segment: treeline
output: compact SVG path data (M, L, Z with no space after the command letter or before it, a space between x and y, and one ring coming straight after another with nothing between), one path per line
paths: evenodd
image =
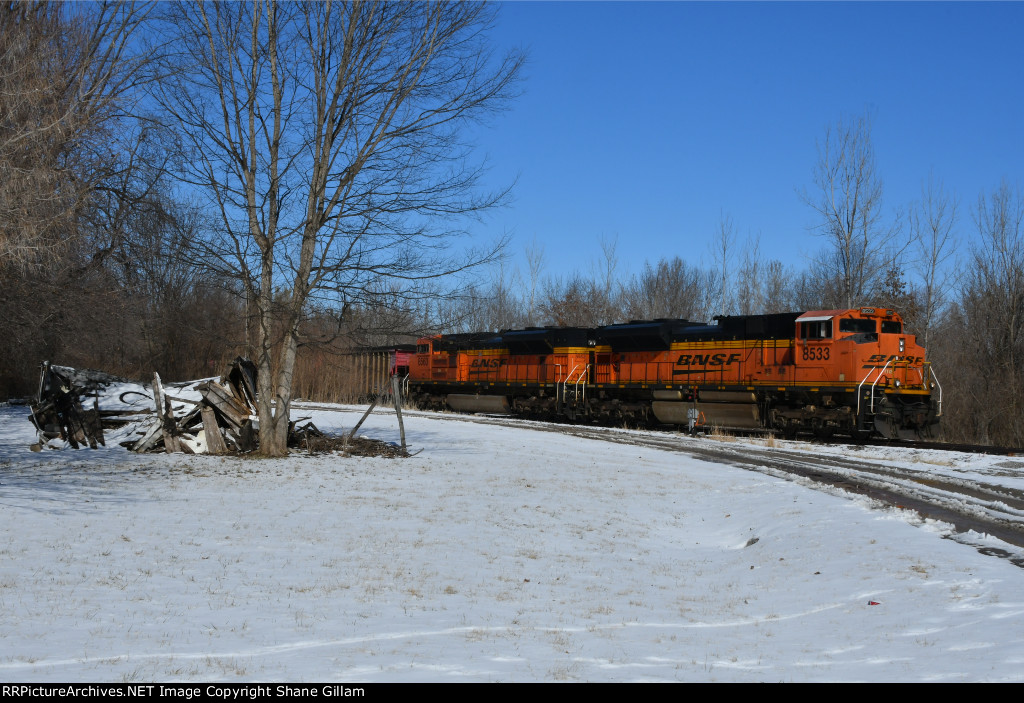
M98 368L131 377L145 376L157 368L172 377L209 374L230 348L244 340L237 294L197 257L196 243L204 225L200 214L175 197L166 167L176 158L173 135L154 118L135 108L139 84L148 79L141 57L129 55L128 47L143 19L131 5L64 6L58 3L3 3L0 12L0 208L0 398L33 393L40 361Z

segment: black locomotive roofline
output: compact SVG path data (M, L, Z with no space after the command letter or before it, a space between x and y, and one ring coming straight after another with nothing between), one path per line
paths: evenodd
M555 347L575 347L594 346L594 330L580 327L550 327L540 328L535 327L522 330L506 330L495 338L497 342L496 346L506 347L514 354L543 354L550 353Z
M520 330L509 329L496 333L463 333L443 335L434 338L434 348L438 351L458 351L480 349L507 348L513 354L545 354L559 347L584 347L609 346L616 351L664 351L677 342L721 341L753 339L794 339L796 319L808 313L804 311L757 315L715 316L712 323L693 322L684 318L672 319L637 320L592 328L578 327L530 327ZM875 333L870 339L878 339Z
M546 354L559 347L581 347L608 346L617 351L661 351L669 349L673 342L751 339L778 339L793 338L796 319L804 312L789 312L776 314L741 316L716 316L714 325L681 319L638 320L593 328L575 327L531 327L520 330L505 330L498 333L466 333L443 335L434 339L434 349L438 351L458 351L478 349L506 348L513 354Z

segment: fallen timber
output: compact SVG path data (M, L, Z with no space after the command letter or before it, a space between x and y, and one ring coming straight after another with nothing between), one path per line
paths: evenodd
M140 437L120 443L132 451L201 454L249 453L257 448L255 368L250 360L238 356L219 380L208 380L194 386L200 397L199 401L176 397L168 393L158 374L154 374L151 397L133 390L121 395L138 395L153 401L147 409L127 410L101 410L98 401L100 390L126 380L98 372L78 370L43 363L38 400L32 406L31 420L37 429L40 441L31 448L38 451L48 440L60 438L73 448L105 446L104 429L114 429L141 419ZM322 435L310 422L299 429L295 442ZM290 425L290 439L296 431L293 421Z
M120 430L123 438L126 426L132 426L134 438L120 442L121 446L138 453L235 454L258 450L258 425L256 399L256 368L248 358L237 357L222 377L187 385L199 398L183 398L172 394L155 372L150 389L105 373L42 364L38 400L32 405L30 418L37 430L39 441L31 446L37 452L52 441L59 439L76 449L86 445L93 449L107 445L103 430ZM390 379L390 395L383 384L374 396L374 402L390 400L394 402L400 430L401 446L391 450L384 442L354 437L362 421L342 437L327 437L306 417L289 422L288 446L313 452L338 451L344 454L411 456L406 449L404 425L401 414L401 382L397 376ZM121 407L102 409L100 405L101 392L104 397L120 399ZM117 396L115 384L135 386Z

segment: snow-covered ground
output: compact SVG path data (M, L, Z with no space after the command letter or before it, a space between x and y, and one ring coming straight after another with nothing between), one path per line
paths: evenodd
M131 454L117 446L97 450L29 452L34 435L23 408L0 408L0 681L860 681L1024 681L1024 569L945 538L946 527L772 476L690 458L684 454L417 414L405 418L413 459L294 455L286 460ZM940 472L1021 486L1024 460L863 448L858 452ZM363 408L300 411L326 430L352 426ZM360 433L392 442L399 436L393 412L373 414Z

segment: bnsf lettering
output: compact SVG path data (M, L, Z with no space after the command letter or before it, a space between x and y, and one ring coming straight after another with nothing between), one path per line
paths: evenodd
M918 364L924 362L924 357L897 355L893 355L887 356L883 354L876 354L869 357L868 362L874 364L882 363L882 364L893 361L905 361L911 364Z
M719 353L715 354L682 354L676 362L676 366L691 366L695 365L706 366L717 366L730 365L736 363L740 360L741 355L737 353L732 354Z
M476 359L471 362L471 368L480 368L484 369L491 368L499 368L506 364L506 359L503 358L499 359Z

